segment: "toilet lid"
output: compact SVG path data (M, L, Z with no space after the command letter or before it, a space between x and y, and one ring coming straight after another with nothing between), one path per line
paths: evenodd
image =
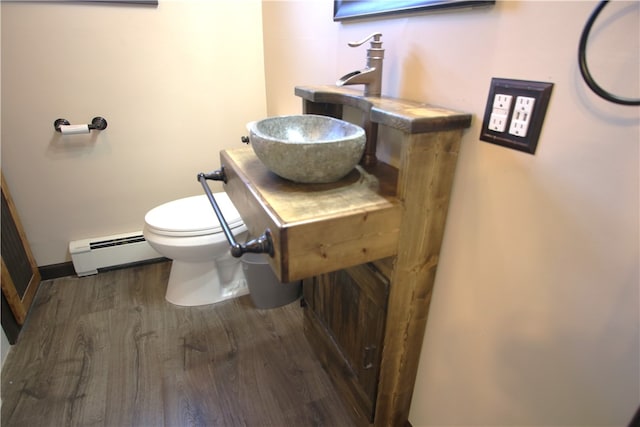
M145 224L158 234L170 235L191 236L220 233L223 231L213 208L207 196L203 194L171 201L156 207L149 211L145 217ZM230 229L239 227L243 225L242 219L226 193L220 192L213 195Z

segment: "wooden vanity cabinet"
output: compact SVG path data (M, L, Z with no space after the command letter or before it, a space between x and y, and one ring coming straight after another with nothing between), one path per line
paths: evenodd
M387 132L378 132L384 128L394 129L399 139L398 177L394 194L403 207L396 249L391 257L361 265L307 280L304 294L316 299L318 294L338 306L331 308L313 301L305 316L305 332L316 352L320 354L334 383L354 409L355 420L359 425L390 426L408 425L408 417L444 230L455 168L463 130L471 125L470 115L410 101L379 97L364 97L349 88L323 87L296 87L295 93L303 99L303 112L339 116L345 105L361 111L361 125L367 133L367 152L375 154ZM372 295L371 265L375 265L386 286L388 296L376 304L364 304L362 295ZM369 378L359 376L358 351L362 352L374 345L377 352L372 368L376 370L372 385L368 383ZM322 319L334 313L358 313L364 306L369 312L369 317L344 316L347 321L338 324ZM383 338L377 342L355 340L356 335L370 336L372 325L382 325ZM364 325L359 318L365 318L369 324ZM368 275L354 272L370 271ZM350 345L359 347L349 351Z
M364 97L361 92L349 88L330 86L295 87L295 94L303 99L303 112L342 118L344 106L358 109L368 139L363 160L349 175L338 182L320 185L297 184L280 178L266 170L249 147L221 151L221 163L227 178L225 189L252 234L257 237L269 229L274 248L269 263L281 282L303 279L304 298L307 304L304 317L305 334L338 390L354 411L354 419L358 424L380 427L403 426L407 423L444 230L455 169L463 131L470 126L472 117L468 114L406 100L383 97ZM397 166L376 161L377 147L391 143L399 149ZM390 134L398 141L386 141Z
M342 393L355 413L356 417L373 421L384 336L389 288L389 281L373 264L369 263L320 275L303 280L303 294L306 305L304 323L306 335L311 341L324 367L328 371L334 382L342 389Z

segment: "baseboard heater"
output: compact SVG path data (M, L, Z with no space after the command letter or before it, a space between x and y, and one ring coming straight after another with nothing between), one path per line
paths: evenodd
M110 267L122 266L126 265L154 259L162 258L163 256L153 249L144 238L142 231L73 241L69 243L69 249L76 274L81 277L96 274L98 273L98 269Z

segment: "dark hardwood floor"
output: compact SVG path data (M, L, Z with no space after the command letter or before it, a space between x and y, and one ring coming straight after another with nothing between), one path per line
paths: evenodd
M70 277L45 281L41 285L20 338L7 357L2 370L2 426L334 426L351 426L348 409L336 394L329 379L312 353L302 331L302 310L297 302L276 309L262 310L254 308L248 296L209 306L184 308L171 305L164 298L170 263L164 262L108 272L83 278Z

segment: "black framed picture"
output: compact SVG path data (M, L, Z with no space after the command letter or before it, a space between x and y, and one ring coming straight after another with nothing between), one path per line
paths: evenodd
M334 21L339 21L375 17L395 14L425 12L456 8L467 8L493 5L496 0L388 0L384 1L376 0L334 0Z
M141 5L158 6L158 0L59 0L56 2L63 3L82 3L86 4L97 3L126 4Z
M123 3L132 4L151 5L158 5L158 0L93 0L94 2L109 3Z
M35 4L44 3L69 3L92 4L101 4L103 3L120 4L143 5L148 6L158 6L159 0L0 0L0 2L15 3L31 3Z

